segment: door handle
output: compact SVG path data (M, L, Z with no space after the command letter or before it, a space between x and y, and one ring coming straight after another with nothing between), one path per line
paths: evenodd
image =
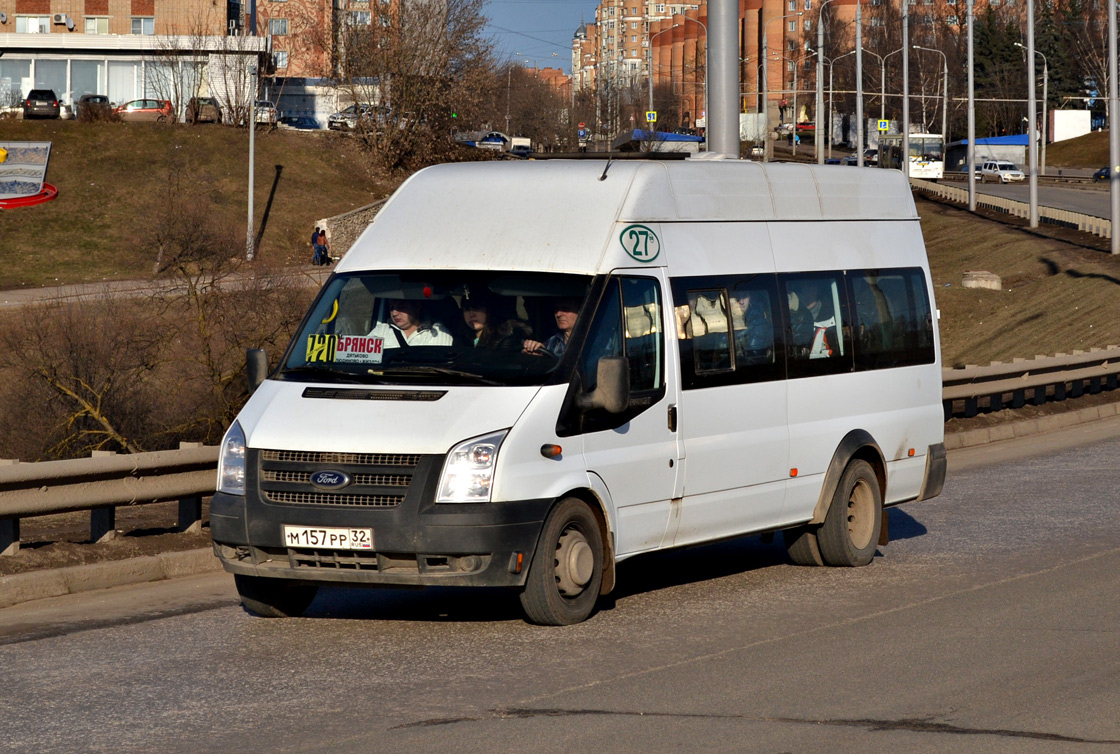
M668 406L668 430L672 432L677 432L677 408L675 404Z

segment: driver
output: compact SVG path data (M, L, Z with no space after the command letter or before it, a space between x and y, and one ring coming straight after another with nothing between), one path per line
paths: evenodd
M562 357L577 321L581 301L577 298L566 297L555 300L553 307L554 317L559 331L543 343L533 340L526 339L523 344L523 352L540 355L541 350L547 351L558 359Z

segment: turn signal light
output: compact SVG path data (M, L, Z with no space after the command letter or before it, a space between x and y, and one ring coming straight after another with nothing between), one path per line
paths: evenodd
M908 451L908 456L910 457L914 457L915 453L915 449L911 448Z
M791 468L790 471L790 477L797 477L798 473L798 469L796 468Z
M562 446L551 444L543 444L540 449L541 455L546 458L554 458L559 457L562 453Z

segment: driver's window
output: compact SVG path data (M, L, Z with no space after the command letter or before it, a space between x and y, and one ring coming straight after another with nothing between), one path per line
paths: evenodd
M599 359L606 356L622 356L622 332L621 301L618 280L610 280L607 285L594 320L587 337L580 359L580 372L585 390L593 390L597 383L597 372Z

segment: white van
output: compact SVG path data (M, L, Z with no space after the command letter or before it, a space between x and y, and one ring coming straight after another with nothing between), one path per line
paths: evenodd
M932 289L918 218L905 177L898 172L712 159L666 162L548 161L443 165L421 171L405 182L335 268L278 367L256 390L223 440L218 486L210 511L215 553L234 576L245 607L264 616L296 615L307 609L319 584L501 586L517 590L529 620L546 625L583 621L615 583L615 564L636 554L747 534L782 531L793 563L840 566L867 565L881 542L884 507L939 495L945 474L940 353Z

